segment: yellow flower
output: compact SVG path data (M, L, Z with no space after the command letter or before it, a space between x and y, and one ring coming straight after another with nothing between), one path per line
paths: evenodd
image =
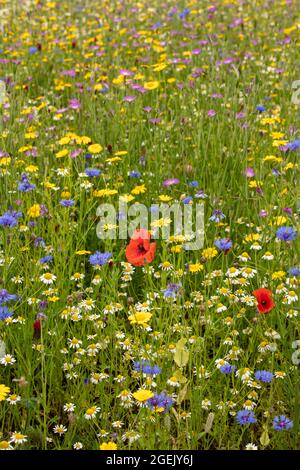
M264 157L263 160L264 161L270 161L281 162L282 160L282 158L281 157L277 157L273 155L268 155Z
M164 202L168 202L172 200L172 197L171 197L167 195L160 195L159 198L160 201Z
M91 254L91 251L85 250L79 250L78 252L77 250L75 254L80 255Z
M123 160L119 157L111 157L113 158L109 158L105 160L107 163L114 163L120 161L121 161Z
M61 158L67 155L68 154L68 150L67 149L63 149L65 150L62 150L56 153L56 158Z
M124 195L120 196L120 199L125 202L130 202L135 199L134 196L127 194L122 194Z
M117 450L117 444L113 443L115 442L110 441L107 443L103 443L100 445L99 446L100 450Z
M199 263L194 263L196 264L189 264L189 271L194 273L203 270L203 265Z
M12 447L8 441L0 441L0 450L5 450L12 449Z
M145 85L143 85L145 89L149 90L153 90L159 87L159 81L150 81L145 83L143 84Z
M11 160L11 158L9 157L2 157L0 160L0 166L8 166L10 164Z
M32 218L36 218L40 216L40 206L39 204L35 204L27 210L27 215Z
M175 253L179 253L182 252L182 246L180 245L176 245L171 248L171 252Z
M146 192L146 188L144 184L137 186L131 191L131 194L137 195L142 193Z
M275 280L281 280L286 276L286 272L282 271L277 271L279 272L274 272L272 275L272 279Z
M214 248L207 248L202 251L202 254L205 258L210 259L215 257L218 253L216 249Z
M128 152L126 151L118 151L113 154L116 156L122 156L128 154Z
M154 396L154 394L152 391L148 390L138 390L137 392L133 393L133 396L137 401L142 402L146 401Z
M0 384L0 401L1 401L5 400L6 396L10 393L10 388L3 384Z
M151 318L152 317L152 313L148 312L135 312L135 313L129 316L128 318L132 325L133 324L137 324L146 327L148 326L147 323Z
M170 225L172 221L171 220L170 218L163 218L156 220L151 223L151 227L157 228L164 227Z
M88 146L88 151L93 154L97 154L101 152L103 149L103 147L99 144L92 144Z
M117 190L107 188L105 189L99 190L95 190L93 193L94 196L97 197L109 196L112 195L117 194Z
M273 217L273 222L274 220L275 225L279 226L284 224L287 220L288 219L284 216L276 216L278 217ZM272 223L269 224L272 225Z
M71 139L69 136L68 136L61 138L58 143L60 144L58 145L64 145L69 144L69 143Z
M38 166L34 165L28 165L25 169L27 172L34 173L38 172L38 168L39 170Z

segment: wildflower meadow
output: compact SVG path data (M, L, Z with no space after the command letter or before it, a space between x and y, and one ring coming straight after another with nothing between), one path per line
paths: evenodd
M300 268L299 218L300 92L300 24L298 0L139 0L0 0L0 450L300 450L300 319L299 304Z

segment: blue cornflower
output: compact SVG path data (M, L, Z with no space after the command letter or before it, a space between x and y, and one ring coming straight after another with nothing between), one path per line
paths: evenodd
M223 213L222 210L218 209L214 209L213 212L212 216L208 219L211 221L219 223L220 221L226 217Z
M188 14L189 14L191 10L189 8L185 8L179 15L180 20L181 19L185 19Z
M237 420L238 424L245 425L253 423L256 423L256 419L254 414L253 411L247 410L241 410L237 413L236 418L236 422Z
M34 246L37 247L45 247L46 245L42 237L36 237L34 241Z
M101 170L92 168L86 168L85 171L86 176L92 177L96 177L100 175L101 174Z
M113 253L107 252L102 253L98 251L97 250L94 254L89 257L89 261L91 265L96 266L94 265L99 265L101 266L105 264L111 258L112 254Z
M265 370L260 370L255 373L255 378L260 381L265 383L269 383L272 381L273 377L273 376L272 372Z
M75 202L72 200L61 200L60 203L61 206L65 207L69 207L74 206Z
M224 239L216 239L214 243L217 248L222 251L229 251L232 246L232 242L231 240L227 238L222 238Z
M276 232L276 235L280 240L285 241L291 241L295 239L297 234L297 232L294 227L288 226L282 226L278 228Z
M18 190L25 193L35 189L36 187L36 185L35 184L31 184L28 179L28 175L24 173L22 173L21 177L21 181L18 186Z
M181 202L184 204L188 204L194 199L190 196L185 197L184 200L183 198Z
M291 150L297 150L300 146L300 139L297 139L292 142L287 144L288 149Z
M290 276L294 276L296 277L300 276L300 267L293 267L289 269L288 272Z
M165 412L171 407L173 403L173 399L164 393L158 394L155 392L154 396L147 400L146 405L151 409L155 411L164 412Z
M222 366L219 369L221 373L226 374L230 374L236 370L236 366L230 365L231 364L226 364Z
M49 263L53 260L53 256L49 255L44 257L43 256L40 260L40 263L43 264Z
M189 184L190 187L195 187L196 189L199 185L199 182L197 181L191 181Z
M135 178L139 178L141 177L141 173L139 171L133 170L131 171L127 174L131 177Z
M38 50L39 49L35 46L31 46L30 48L29 46L29 53L32 54L36 53Z
M6 289L2 289L1 291L0 289L0 305L3 305L10 301L16 301L17 299L17 295L13 294L9 294L9 293Z
M17 225L17 219L22 216L22 212L17 213L16 211L7 211L4 215L0 217L0 225L4 227L13 227Z
M168 297L175 298L176 296L176 294L181 287L181 284L172 283L168 283L167 288L163 290L162 291L164 295L164 297Z
M0 322L2 319L2 321L11 316L12 316L13 312L9 310L6 306L1 306L0 309Z
M293 428L293 422L285 416L283 415L278 415L280 416L276 416L273 421L273 428L278 431L287 430Z
M157 375L161 373L161 369L160 367L155 365L153 366L151 366L149 362L143 360L141 361L135 361L133 364L133 370L137 372L142 372L148 375Z
M266 110L265 106L261 105L257 105L256 108L259 112L264 112Z

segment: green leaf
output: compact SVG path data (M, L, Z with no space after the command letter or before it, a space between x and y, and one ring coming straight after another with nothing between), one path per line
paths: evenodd
M270 441L269 435L268 433L268 429L266 425L263 427L263 431L260 438L260 442L263 447L265 447L269 445Z
M189 352L185 349L186 339L183 338L178 341L176 345L176 349L174 355L174 360L177 365L181 368L185 366L188 362L189 358Z
M4 342L5 341L0 340L0 359L1 359L5 356L6 352L6 346Z

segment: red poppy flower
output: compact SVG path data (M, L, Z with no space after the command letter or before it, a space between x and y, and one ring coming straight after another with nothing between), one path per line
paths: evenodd
M156 249L156 243L154 242L151 243L150 240L151 234L145 229L140 229L135 231L128 245L127 245L125 253L127 261L128 261L135 266L141 266L145 264L153 261Z
M256 290L253 293L256 298L258 304L257 307L259 312L262 313L267 313L271 311L275 305L275 304L272 298L272 292L269 290L264 288L260 288Z

